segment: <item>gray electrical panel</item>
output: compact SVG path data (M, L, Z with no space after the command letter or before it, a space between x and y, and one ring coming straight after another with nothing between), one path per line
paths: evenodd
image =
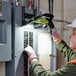
M16 26L22 26L22 8L23 7L19 6L14 5L14 22Z
M11 50L12 52L11 47L11 4L7 2L0 0L0 61L10 61L11 59Z

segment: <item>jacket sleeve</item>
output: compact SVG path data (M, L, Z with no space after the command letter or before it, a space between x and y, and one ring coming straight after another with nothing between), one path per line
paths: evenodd
M70 59L73 53L72 49L62 40L58 45L57 43L57 49L62 53L65 58L66 62L69 62L67 61L72 60Z
M68 68L67 67L63 67L63 68L56 70L58 71L52 72L48 72L43 68L41 64L40 64L36 61L31 64L31 68L33 76L67 76L66 73L68 72ZM69 75L68 74L68 76L69 76Z

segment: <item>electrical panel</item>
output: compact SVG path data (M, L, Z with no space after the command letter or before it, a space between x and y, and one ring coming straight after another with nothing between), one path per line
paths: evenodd
M12 25L11 24L11 4L7 2L3 1L0 0L0 61L7 61L11 60L11 50L12 52L11 47L11 32L12 34L11 29Z
M27 24L31 19L40 14L39 8L40 4L39 6L39 0L25 0L24 3L23 7L22 8L22 14L23 18L22 16L23 20L23 25Z
M14 5L14 22L16 26L22 26L22 8L23 7L19 6Z

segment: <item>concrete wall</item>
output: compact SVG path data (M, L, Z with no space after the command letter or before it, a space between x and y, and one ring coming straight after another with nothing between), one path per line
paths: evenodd
M64 0L64 19L67 20L72 21L75 17L76 19L76 0Z
M44 12L48 12L48 0L40 0L40 11L44 13Z

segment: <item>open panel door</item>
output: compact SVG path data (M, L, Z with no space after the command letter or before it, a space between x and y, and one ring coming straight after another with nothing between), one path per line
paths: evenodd
M3 1L0 1L0 61L10 61L11 57L11 4L7 2Z

